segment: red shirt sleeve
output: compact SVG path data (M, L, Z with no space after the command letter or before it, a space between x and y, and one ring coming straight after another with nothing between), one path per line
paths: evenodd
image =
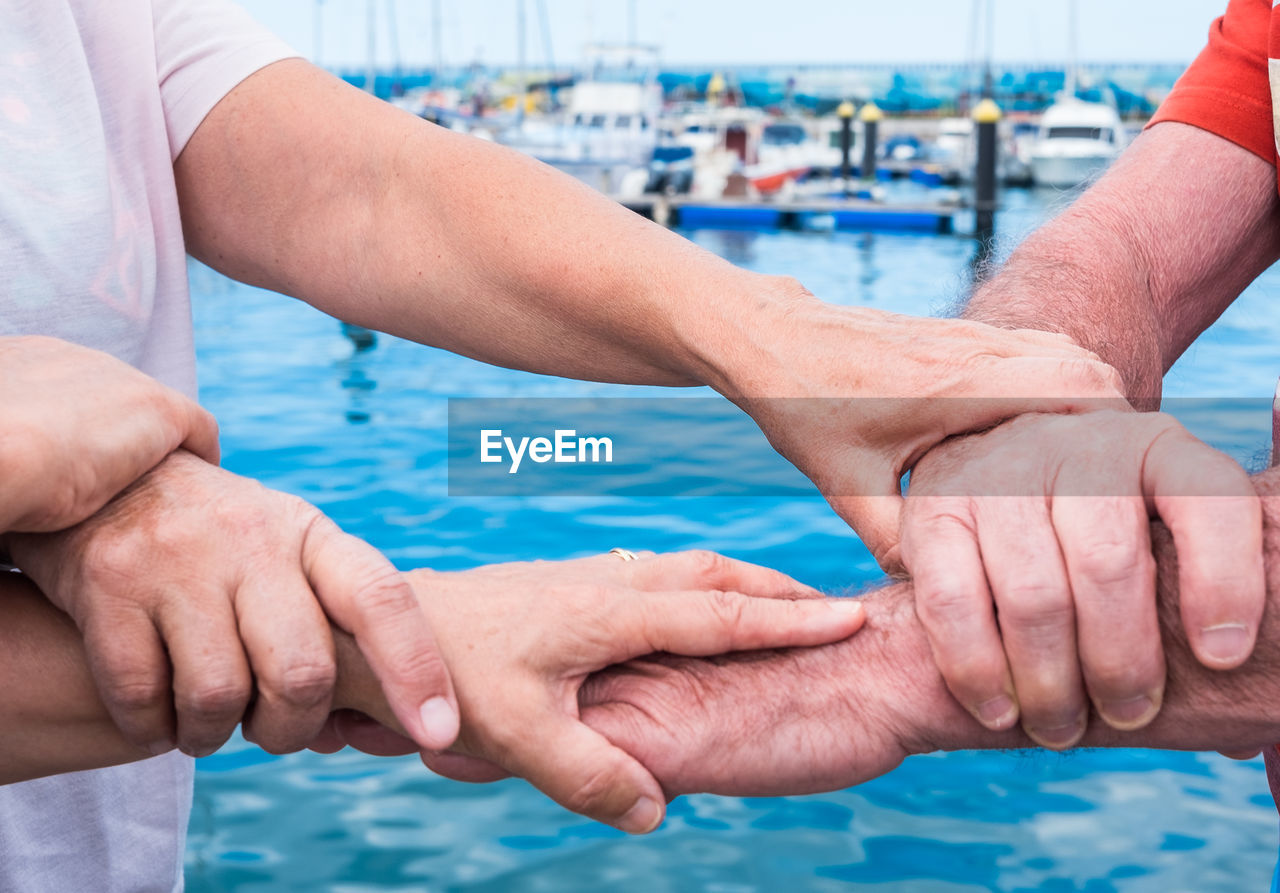
M1208 44L1176 83L1147 126L1166 121L1185 123L1216 134L1252 152L1271 164L1276 164L1276 147L1268 71L1268 51L1273 9L1270 0L1230 0L1226 12L1211 24Z

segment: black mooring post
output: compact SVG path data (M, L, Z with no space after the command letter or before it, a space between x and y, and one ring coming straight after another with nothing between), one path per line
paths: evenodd
M859 114L859 118L863 125L863 149L861 169L861 178L868 181L874 181L876 176L878 125L883 118L883 112L872 102L867 102L862 108Z
M854 105L847 100L840 103L836 112L840 122L841 167L840 172L843 193L846 198L850 195L850 182L852 174L851 158L853 145L853 131L852 127L854 114Z
M997 201L998 124L1002 113L998 106L992 99L984 99L975 108L973 118L975 122L977 143L975 177L975 237L987 244L994 238Z

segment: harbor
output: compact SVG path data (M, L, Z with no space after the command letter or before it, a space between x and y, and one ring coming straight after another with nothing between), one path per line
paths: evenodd
M987 260L1001 258L1070 203L1138 136L1202 42L1209 15L1189 12L1181 43L1164 26L1183 17L1150 0L1077 20L1075 7L922 0L910 8L797 1L783 9L750 2L297 0L257 0L254 15L296 25L285 37L347 83L436 126L509 147L572 176L613 201L746 272L797 281L828 306L945 317L962 306ZM633 837L560 807L520 778L466 785L425 769L417 756L269 752L241 735L198 761L183 880L190 893L293 890L620 893L888 890L1124 893L1266 889L1275 863L1275 814L1263 763L1215 753L1150 749L938 750L911 756L886 775L846 788L776 796L679 795L653 833ZM306 500L403 569L426 567L443 575L492 564L704 548L787 574L827 595L861 595L886 583L874 556L805 479L799 492L720 495L691 467L610 454L628 474L620 491L453 489L451 407L467 400L583 403L660 398L668 407L643 428L676 455L687 451L678 431L700 413L715 392L533 374L357 326L192 261L188 266L202 402L219 418L224 468ZM1280 320L1271 296L1280 286L1280 266L1264 272L1167 375L1164 395L1208 417L1192 434L1249 466L1265 447ZM831 679L849 681L840 707L856 719L878 676L849 661L779 678L797 705ZM547 222L537 246L565 246L582 260L556 265L554 278L585 282L596 256L565 236L564 209L550 201L515 216L490 203L487 218ZM867 750L856 721L835 747L818 746L800 731L760 758L766 768L797 754L858 764ZM454 291L492 343L516 343L525 333L484 311L482 275ZM707 480L751 481L750 456L716 443ZM615 277L592 293L584 312L630 320ZM710 750L727 764L758 734L735 724L719 729ZM744 710L766 730L791 728L748 690ZM1250 424L1224 412L1202 398L1246 399ZM717 299L712 288L688 292L692 317ZM521 238L485 240L485 265ZM466 228L471 207L451 208L443 229ZM425 243L417 217L393 238ZM554 746L521 724L519 734L551 753ZM567 354L592 354L555 330ZM819 362L839 371L844 347ZM887 638L872 620L858 636ZM518 466L510 443L501 477ZM899 696L926 685L910 675ZM716 659L755 664L761 655ZM500 193L520 193L517 176Z

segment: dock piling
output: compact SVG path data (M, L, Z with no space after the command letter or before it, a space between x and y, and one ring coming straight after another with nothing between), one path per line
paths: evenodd
M977 144L975 178L975 236L984 243L989 243L994 237L997 202L998 123L1001 117L1001 110L993 100L988 98L983 100L974 108L973 116L976 126Z
M854 105L846 99L837 108L837 115L840 120L841 173L843 193L847 198L851 193L851 177L852 173L851 158L853 143L853 135L852 128L854 113Z
M884 118L883 113L875 103L868 101L861 109L859 117L863 125L863 150L860 174L862 179L868 181L874 181L876 176L878 124Z

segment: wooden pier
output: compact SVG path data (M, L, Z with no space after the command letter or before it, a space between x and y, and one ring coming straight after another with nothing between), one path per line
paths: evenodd
M956 205L943 203L893 204L862 199L817 198L769 201L740 198L709 199L655 194L617 199L626 207L660 224L690 228L788 229L805 231L842 230L904 231L949 235L954 231L954 215L958 209Z

